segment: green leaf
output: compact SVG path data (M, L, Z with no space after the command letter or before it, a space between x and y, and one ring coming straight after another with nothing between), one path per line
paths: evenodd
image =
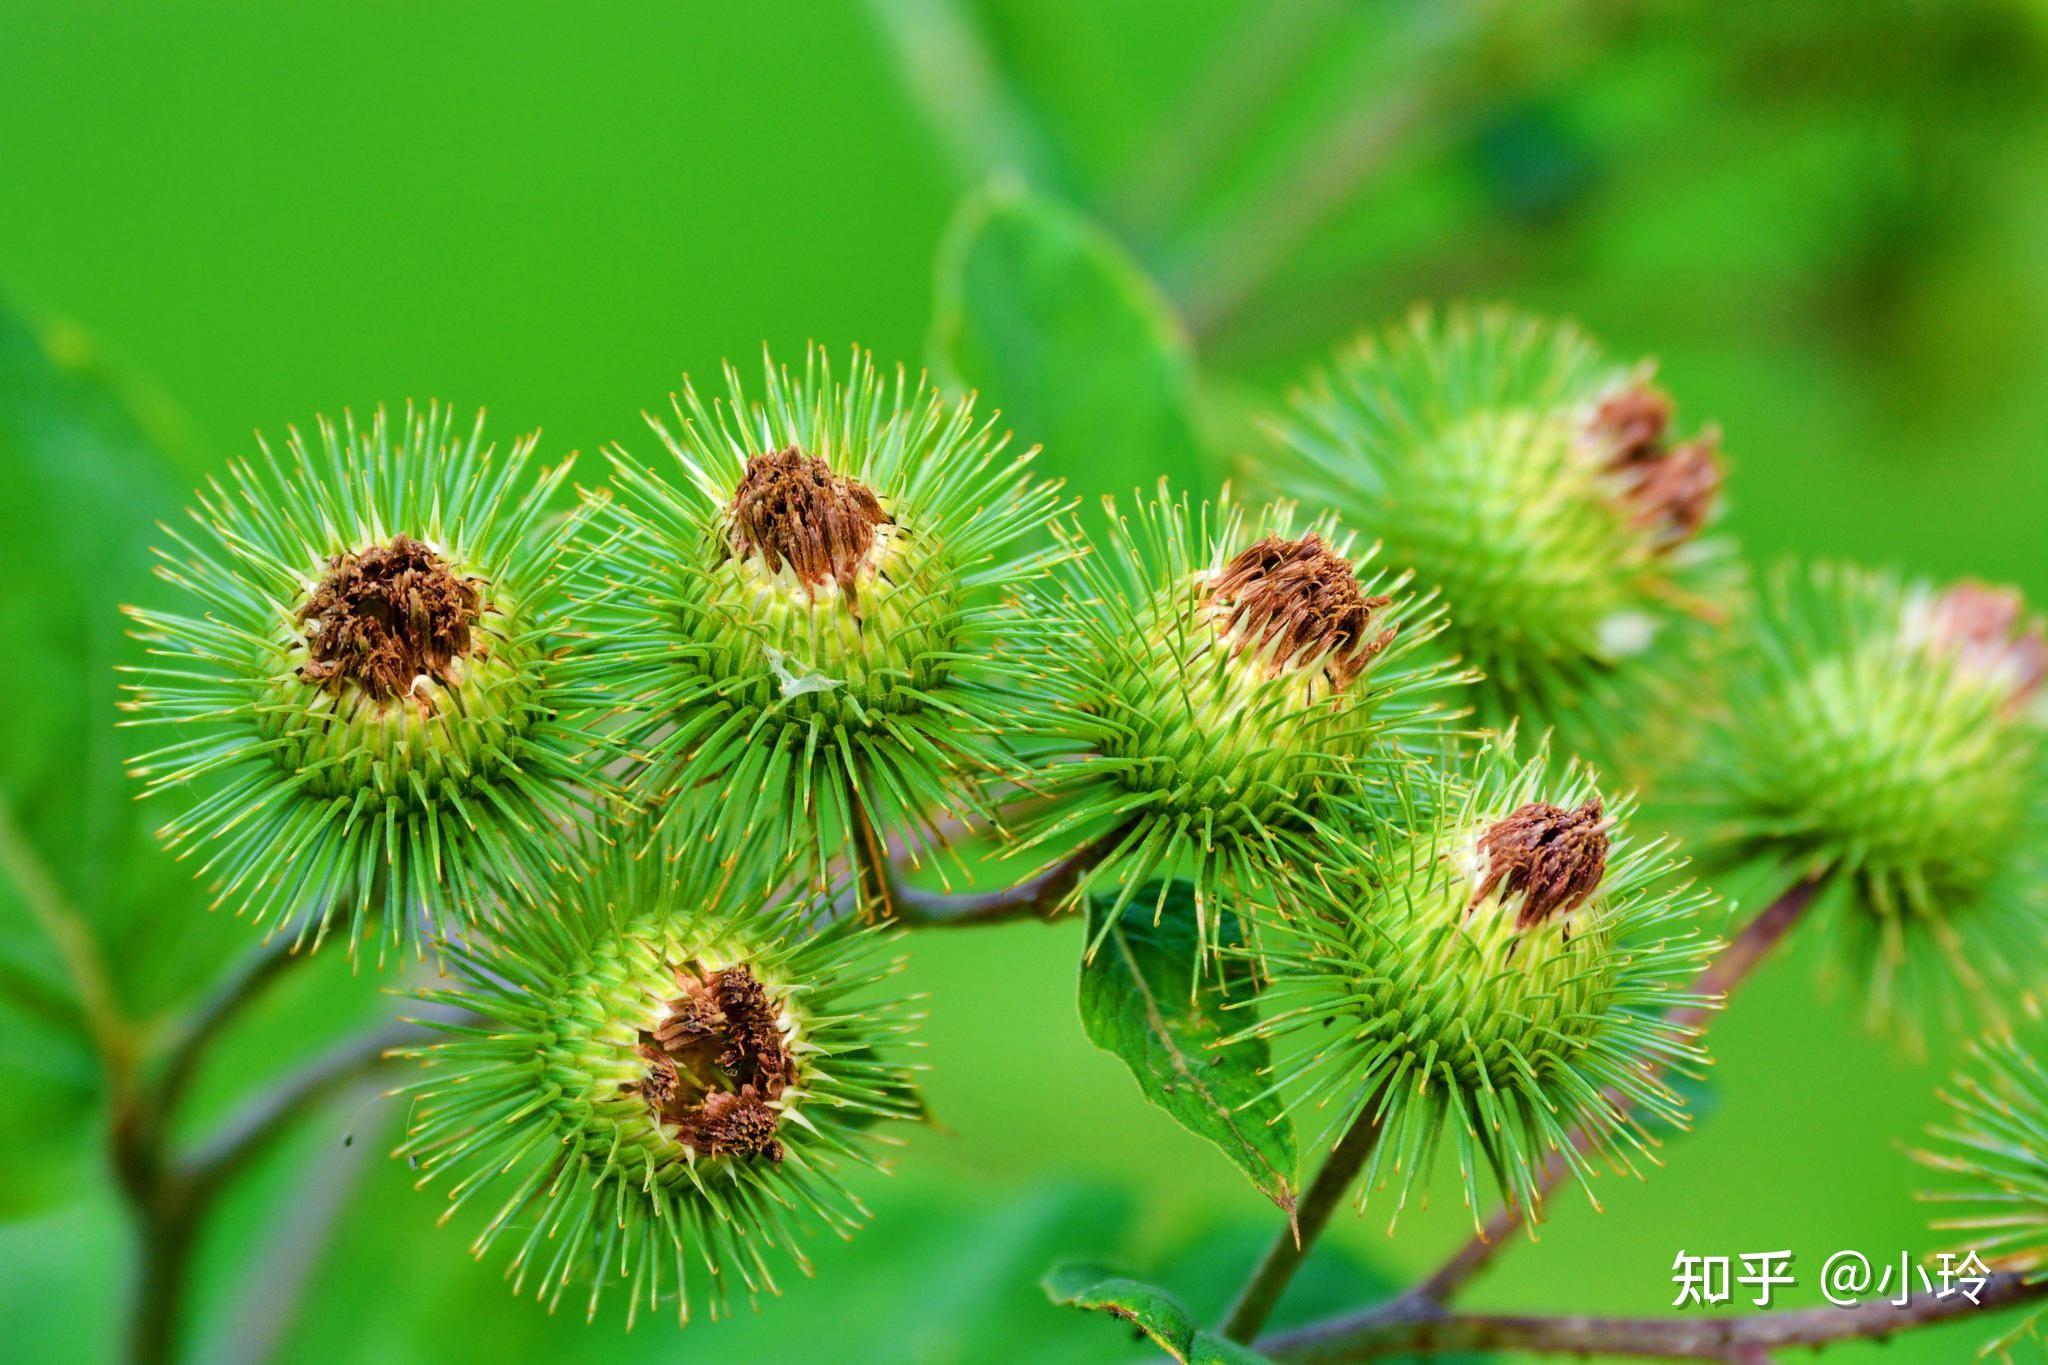
M1055 1266L1043 1279L1044 1289L1054 1302L1088 1310L1105 1312L1131 1323L1181 1365L1257 1365L1268 1357L1197 1326L1180 1302L1166 1291L1113 1273L1096 1264L1068 1263Z
M175 512L181 478L120 393L97 371L75 332L44 336L0 308L0 544L9 548L0 597L0 813L8 821L10 865L27 870L22 884L0 870L0 1084L27 1125L9 1124L0 1184L0 1213L15 1214L62 1187L46 1173L71 1151L98 1081L77 996L63 960L29 911L28 893L84 923L89 946L104 960L124 1016L145 1017L203 974L232 925L208 925L192 878L156 847L122 770L116 730L117 665L128 655L118 604L145 584L156 521ZM13 1140L23 1126L53 1136L47 1152Z
M932 346L935 369L953 384L978 389L1026 443L1043 444L1039 470L1090 496L1153 487L1162 476L1200 497L1219 481L1219 464L1207 450L1199 418L1195 358L1181 323L1152 279L1104 230L1072 210L1009 181L969 194L958 208L939 253Z
M1264 1195L1292 1216L1296 1199L1297 1148L1293 1126L1277 1096L1267 1094L1270 1051L1264 1040L1246 1040L1222 1048L1217 1042L1242 1024L1225 1012L1225 1004L1248 1002L1256 988L1247 965L1228 954L1212 959L1206 974L1197 979L1198 933L1191 887L1175 882L1155 923L1144 911L1159 900L1157 884L1140 891L1080 969L1078 1004L1089 1041L1125 1062L1148 1099L1191 1132L1217 1145ZM1097 898L1087 907L1087 941L1095 942L1112 901Z

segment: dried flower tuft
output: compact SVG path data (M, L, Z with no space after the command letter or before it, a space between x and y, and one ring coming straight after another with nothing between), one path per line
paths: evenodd
M1597 403L1588 422L1588 435L1595 447L1606 453L1610 466L1622 467L1653 462L1662 452L1667 428L1674 414L1674 405L1668 395L1648 384L1636 381L1602 398Z
M220 906L316 945L339 923L353 950L376 922L383 950L451 937L560 873L558 828L601 804L607 783L594 757L607 743L589 727L602 693L571 679L585 636L571 627L560 591L563 553L579 522L551 515L571 465L536 472L532 436L501 453L438 406L392 423L380 409L367 428L321 421L313 444L293 431L281 456L268 448L199 494L200 508L158 570L182 601L129 611L153 655L130 688L128 724L164 737L129 765L151 794L190 799L165 822L160 837L181 856L195 854ZM584 596L597 601L617 586L598 585Z
M1402 596L1405 579L1377 570L1326 522L1296 534L1291 504L1266 507L1254 521L1234 502L1194 506L1162 488L1124 513L1110 504L1109 534L1073 558L1069 573L1028 600L1030 654L1043 681L1042 712L1027 728L1048 741L1030 785L1049 798L1019 824L1022 851L1078 836L1109 838L1109 856L1073 882L1072 899L1094 894L1105 904L1097 933L1106 934L1143 885L1157 884L1157 911L1175 874L1191 881L1204 951L1215 948L1227 914L1263 904L1290 913L1331 896L1370 861L1371 806L1399 797L1394 774L1412 760L1409 743L1434 743L1456 716L1457 689L1470 679L1442 663L1416 660L1442 623L1434 604Z
M1636 528L1657 533L1659 548L1667 550L1696 537L1718 513L1724 476L1717 432L1710 432L1694 440L1674 446L1651 459L1619 467L1616 472L1624 479L1623 495Z
M639 585L587 614L595 642L578 677L612 689L639 761L627 779L636 796L675 829L716 819L718 837L802 860L814 885L825 880L837 838L859 826L901 832L920 845L938 845L933 826L947 815L991 816L985 791L1019 770L1008 744L1018 728L1017 664L998 643L1013 620L1018 587L1045 572L1063 553L1030 544L1062 507L1056 488L1027 477L1032 452L1014 453L991 420L857 351L841 373L814 347L798 371L767 362L755 397L728 368L728 398L708 398L686 380L671 425L649 418L673 465L669 478L614 452L618 496L595 518L592 551L571 590L603 596L609 583ZM889 911L880 883L862 879L870 911Z
M1395 638L1396 627L1371 630L1373 616L1393 602L1391 595L1366 595L1351 564L1315 532L1293 540L1270 534L1233 557L1209 582L1209 607L1236 654L1251 651L1264 657L1274 675L1289 667L1320 667L1339 691Z
M1610 850L1607 819L1601 799L1594 795L1572 810L1542 801L1525 804L1485 829L1476 844L1486 869L1467 906L1472 909L1498 890L1503 897L1522 896L1515 927L1521 930L1577 908L1597 889L1604 875Z
M741 558L760 556L770 574L781 572L786 565L811 589L830 581L851 593L862 570L871 569L877 528L890 522L874 492L856 480L833 472L824 460L805 454L794 445L750 459L733 495L728 515L733 552Z
M2040 695L2048 677L2048 620L2039 615L2028 618L2024 599L2017 589L1964 580L1945 591L1933 602L1931 644L1955 657L1962 667L2007 689L2009 710L2022 710Z
M402 534L383 544L331 556L325 574L295 617L305 630L307 661L299 667L299 677L337 692L352 685L379 702L415 694L422 706L431 708L430 693L414 686L420 678L450 687L456 682L455 663L472 649L482 604L477 581L454 574L444 559L422 542Z
M694 962L677 969L679 995L667 1003L669 1013L640 1043L650 1071L639 1087L660 1122L673 1126L675 1137L684 1146L706 1156L760 1156L779 1163L784 1152L776 1136L780 1118L773 1106L793 1081L796 1062L779 1023L785 1006L772 999L745 963L710 972Z

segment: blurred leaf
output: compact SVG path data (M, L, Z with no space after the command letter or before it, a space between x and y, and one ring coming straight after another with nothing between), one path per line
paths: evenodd
M1293 1124L1261 1073L1271 1060L1263 1039L1215 1047L1231 1028L1225 1004L1248 1001L1255 988L1248 965L1231 957L1218 957L1197 981L1198 934L1191 892L1185 883L1175 883L1155 924L1139 908L1157 901L1156 887L1142 890L1080 969L1078 1002L1085 1032L1094 1045L1119 1057L1129 1067L1148 1100L1224 1152L1263 1194L1292 1217L1298 1158ZM1106 902L1090 901L1086 941L1095 942Z
M107 954L126 1007L142 1013L170 1001L214 962L231 926L203 929L202 897L188 874L158 850L149 832L153 823L121 769L124 743L117 729L118 666L133 656L118 606L148 586L152 551L183 500L182 477L151 428L73 328L42 334L0 309L0 488L0 544L10 545L8 590L0 596L0 696L0 795L66 900L118 951Z
M1088 1310L1103 1311L1132 1323L1167 1354L1184 1365L1253 1365L1268 1359L1253 1350L1197 1327L1179 1301L1162 1289L1131 1279L1116 1276L1096 1264L1072 1263L1056 1266L1043 1280L1047 1294L1056 1302Z
M1152 487L1161 476L1200 496L1218 479L1201 434L1194 357L1181 325L1156 285L1107 233L1078 213L1006 181L971 194L960 205L940 249L932 344L935 368L956 386L977 388L1024 442L1043 444L1040 473L1066 479L1073 490L1088 496Z
M322 1267L320 1289L281 1354L284 1359L319 1359L344 1339L352 1359L398 1362L459 1359L542 1360L558 1365L608 1365L634 1350L658 1360L698 1359L697 1352L728 1361L967 1362L1030 1360L1128 1365L1131 1349L1100 1323L1049 1304L1036 1280L1065 1247L1115 1245L1124 1239L1132 1212L1130 1199L1114 1187L1047 1177L1006 1195L911 1160L896 1179L868 1182L861 1195L874 1220L851 1239L822 1235L804 1245L816 1274L783 1276L787 1261L772 1261L781 1289L773 1300L721 1322L695 1323L675 1342L672 1303L624 1339L616 1319L588 1326L579 1314L548 1315L528 1298L514 1298L499 1267L465 1254L465 1234L437 1223L439 1201L422 1197L402 1163L386 1161L369 1172ZM913 1152L928 1157L932 1144L914 1138ZM388 1292L395 1278L409 1287L402 1297ZM641 1337L657 1328L651 1354Z
M8 1096L0 1115L0 1223L20 1219L61 1201L81 1189L102 1155L94 1143L79 1141L79 1133L89 1130L102 1079L97 1058L75 1027L55 1028L45 1019L19 1017L12 1012L11 997L0 991L0 1085Z
M126 648L117 604L143 580L156 520L177 507L174 468L111 385L89 367L82 340L67 331L44 338L0 309L0 528L0 545L8 546L6 586L0 598L0 809L19 836L12 854L89 928L88 949L103 957L123 1014L144 1015L195 974L180 974L218 936L190 926L204 920L189 878L155 848L121 769L115 729L116 663ZM74 1161L96 1081L76 993L58 951L30 916L23 886L0 874L0 1084L9 1092L8 1121L1 1128L0 1212L16 1213L64 1189L49 1168Z

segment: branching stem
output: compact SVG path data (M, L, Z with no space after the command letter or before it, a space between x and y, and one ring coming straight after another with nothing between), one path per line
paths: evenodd
M175 1149L171 1132L178 1109L207 1053L245 1007L294 963L305 961L282 940L259 949L229 972L216 988L190 1010L172 1036L164 1064L150 1077L131 1068L115 1078L110 1128L111 1165L138 1235L138 1274L128 1331L127 1359L145 1365L172 1360L178 1353L192 1250L220 1191L320 1104L378 1069L391 1051L419 1037L415 1024L389 1024L343 1042L272 1083L188 1154Z
M179 1104L209 1049L230 1024L291 966L306 959L295 954L295 939L280 933L243 958L222 980L183 1017L166 1051L166 1059L155 1088L157 1105L167 1112Z
M1316 1175L1289 1228L1279 1234L1235 1303L1221 1330L1232 1340L1250 1342L1263 1326L1371 1152L1379 1134L1371 1120L1377 1105L1370 1100ZM1520 1207L1508 1205L1427 1279L1384 1306L1325 1325L1378 1330L1389 1325L1437 1330L1454 1321L1462 1332L1524 1319L1449 1319L1443 1305L1491 1262L1524 1220ZM1717 1003L1686 1006L1669 1012L1669 1021L1684 1028L1702 1030L1718 1006L1740 986L1807 911L1821 887L1816 878L1793 885L1749 922L1696 978L1689 992ZM1570 1166L1563 1156L1554 1152L1538 1174L1538 1189L1546 1193L1568 1174ZM1612 1090L1606 1095L1617 1114L1625 1114L1630 1103ZM1571 1135L1572 1146L1582 1149L1589 1135L1582 1128ZM1314 1327L1281 1340L1306 1339ZM1545 1319L1546 1323L1596 1321L1588 1319ZM1440 1349L1475 1349L1469 1342ZM1726 1357L1729 1348L1724 1345L1713 1358ZM1398 1350L1428 1350L1410 1343Z
M914 927L968 927L1028 919L1050 920L1058 917L1069 894L1089 871L1111 856L1128 835L1127 825L1087 842L1047 868L1007 888L984 892L951 893L930 891L908 885L896 869L890 868L890 897L896 919Z
M1641 1358L1719 1361L1764 1359L1775 1349L1822 1346L1847 1340L1888 1338L1905 1331L2048 1298L2048 1283L2009 1273L1991 1275L1974 1301L1956 1289L1943 1298L1930 1290L1915 1294L1903 1306L1882 1298L1853 1305L1784 1312L1762 1311L1737 1316L1628 1318L1570 1315L1536 1316L1464 1314L1403 1298L1373 1310L1265 1338L1258 1348L1274 1360L1330 1365L1341 1362L1490 1350L1513 1350L1543 1354L1632 1356Z
M0 873L12 882L32 917L57 950L76 991L85 1021L112 1084L118 1089L134 1061L108 969L92 933L45 864L25 839L6 800L0 797Z

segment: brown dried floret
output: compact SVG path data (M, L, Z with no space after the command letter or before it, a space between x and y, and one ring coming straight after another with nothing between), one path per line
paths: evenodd
M677 970L678 996L670 1002L668 1015L650 1032L642 1035L641 1056L649 1063L637 1089L661 1123L668 1126L679 1143L700 1155L782 1159L782 1146L776 1139L780 1117L773 1105L794 1080L794 1058L779 1024L779 1006L745 964L714 971L702 971L693 965Z
M638 1052L649 1065L638 1089L653 1109L660 1110L672 1101L680 1088L680 1074L674 1061L657 1048L642 1045Z
M1666 548L1691 539L1711 520L1718 504L1724 474L1717 431L1709 430L1690 441L1674 444L1666 442L1674 410L1668 395L1641 381L1601 399L1587 423L1586 435L1606 470L1619 480L1620 500L1634 527L1655 534Z
M775 1110L750 1090L738 1094L717 1091L707 1094L702 1103L676 1117L677 1140L703 1156L743 1158L760 1157L779 1163L785 1154L778 1137L779 1117Z
M1952 586L1936 600L1933 610L1933 640L1937 646L1952 651L1971 667L2002 672L2011 683L2010 707L2016 711L2031 702L2048 682L2048 624L2041 616L2027 617L2025 600L2017 589L1967 580Z
M1608 456L1609 465L1618 467L1653 459L1661 452L1666 431L1673 415L1673 405L1668 396L1649 385L1638 382L1599 401L1589 423L1589 435Z
M771 572L779 572L785 564L810 588L832 581L850 591L873 546L877 527L891 523L875 494L859 481L834 473L824 461L792 446L750 458L728 510L728 537L734 553L743 558L759 553Z
M454 683L453 663L471 652L482 607L477 581L458 576L432 548L402 533L384 544L330 558L325 575L295 616L304 629L307 661L297 670L301 678L338 695L351 685L379 703L414 693L415 680L424 676L445 686ZM430 709L431 703L421 693L420 706Z
M1595 891L1604 875L1610 846L1603 804L1596 796L1571 810L1544 801L1524 804L1483 832L1477 844L1484 861L1484 873L1468 904L1468 913L1498 889L1502 896L1523 895L1515 926L1520 931L1577 908Z
M1270 649L1275 670L1289 666L1319 665L1336 689L1342 690L1395 638L1396 627L1373 631L1373 615L1392 600L1387 596L1365 594L1350 562L1314 532L1294 541L1270 534L1231 559L1208 583L1209 605L1221 633L1235 640L1235 651Z
M1718 503L1724 475L1716 433L1710 432L1695 440L1673 447L1657 458L1639 464L1625 494L1633 523L1641 529L1661 532L1676 542L1693 538L1711 519Z

